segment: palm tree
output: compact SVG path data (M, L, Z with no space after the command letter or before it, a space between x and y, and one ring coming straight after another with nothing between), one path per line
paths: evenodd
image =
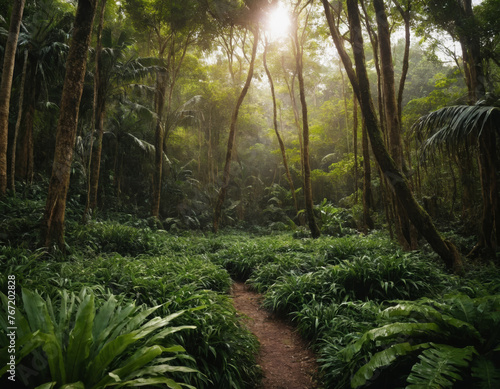
M0 196L5 195L7 186L7 153L8 125L9 107L11 90L15 61L15 55L17 47L17 43L25 2L24 0L15 0L13 7L7 43L5 48L4 61L2 72L2 77L0 87Z
M482 247L493 250L497 249L500 242L500 213L499 178L496 173L500 170L500 161L497 156L499 127L500 117L500 107L487 104L492 102L485 99L472 106L452 106L443 108L424 116L414 125L414 129L422 134L426 139L422 146L422 152L424 156L431 151L444 148L451 153L464 149L468 151L472 149L477 151L479 171L481 180L482 200L483 210L482 214L479 241L473 251Z
M25 89L20 92L23 96L23 106L18 108L22 114L19 126L19 141L12 146L16 153L15 175L29 182L32 178L34 167L34 132L35 110L41 110L39 102L51 100L51 89L57 89L58 98L60 91L60 75L64 73L64 64L68 50L67 44L69 31L72 27L73 15L73 7L68 4L63 4L55 0L44 0L37 3L34 11L26 15L19 37L18 50L28 52L28 59L23 76L25 80Z

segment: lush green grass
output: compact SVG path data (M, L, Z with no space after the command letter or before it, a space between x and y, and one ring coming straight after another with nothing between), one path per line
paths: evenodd
M233 230L220 233L170 234L148 219L141 220L125 214L115 221L95 220L81 226L76 213L70 213L67 228L67 255L49 254L36 248L38 226L43 203L11 198L0 205L6 216L0 223L5 233L0 234L0 272L15 275L19 295L21 287L38 292L43 300L60 301L61 293L80 295L83 289L91 296L97 313L113 294L123 307L133 303L145 310L156 307L155 314L163 318L183 310L182 315L172 319L172 326L196 326L196 328L173 333L169 339L174 344L181 345L192 358L177 355L169 364L201 372L185 375L181 368L171 372L171 379L201 388L252 388L259 380L260 371L255 362L258 342L242 325L228 295L233 278L247 281L254 288L265 295L264 306L288 317L317 352L324 387L348 387L354 374L363 385L364 372L370 372L375 388L386 385L392 374L380 374L380 379L373 379L383 367L378 359L370 361L375 352L393 353L397 358L386 366L388 370L401 368L402 373L390 385L403 385L416 361L405 357L406 344L391 350L395 338L381 338L373 344L366 340L377 329L394 322L395 315L389 319L387 312L397 303L427 312L438 306L441 317L404 315L401 310L398 319L406 325L418 321L440 326L442 332L460 330L460 325L445 328L456 319L462 321L471 334L479 333L495 342L497 338L479 325L477 321L464 320L456 306L461 303L475 307L468 310L480 318L482 312L494 325L498 311L490 312L497 303L481 303L481 299L499 293L500 273L494 265L467 264L466 276L461 278L448 274L432 254L422 252L404 253L380 231L367 235L352 234L339 237L327 236L314 240L298 233L269 231L253 234ZM472 372L489 371L495 380L498 373L498 346L477 342L463 347L474 347L480 358L467 357L469 376L463 376L465 382L473 382ZM447 355L459 337L447 337L446 347L430 347L421 357L429 359ZM417 340L421 338L402 325L399 335ZM453 371L462 359L455 356L446 367ZM1 277L0 290L7 293L7 278ZM353 353L348 352L357 341L363 345ZM429 368L423 362L415 369ZM129 356L126 352L120 360Z

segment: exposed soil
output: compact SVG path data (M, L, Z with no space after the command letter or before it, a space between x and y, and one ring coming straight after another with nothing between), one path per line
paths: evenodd
M262 296L254 292L246 285L240 282L234 282L232 293L235 307L241 314L251 332L258 338L261 345L258 362L264 372L261 389L311 389L316 388L314 377L317 367L314 355L306 343L290 325L270 312L260 307Z

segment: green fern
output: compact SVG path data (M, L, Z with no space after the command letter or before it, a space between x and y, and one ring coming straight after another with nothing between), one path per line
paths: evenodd
M468 346L463 348L459 348L443 344L437 344L431 343L432 348L423 351L419 356L420 362L414 365L410 374L407 379L407 382L413 384L406 387L409 389L426 388L452 388L455 382L463 379L461 369L462 368L469 366L471 359L478 353L473 346Z
M476 380L476 387L479 389L491 389L500 388L500 368L493 363L493 361L484 357L480 357L475 360L472 365L472 375Z
M375 354L370 358L369 362L362 366L354 375L351 380L351 388L357 388L366 385L367 381L371 380L378 369L383 368L392 364L399 358L423 349L430 347L429 342L412 346L409 342L395 344L386 349Z

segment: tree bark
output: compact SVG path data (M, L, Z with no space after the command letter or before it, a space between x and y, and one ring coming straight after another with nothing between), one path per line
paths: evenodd
M294 37L297 73L299 84L299 92L302 111L303 158L303 175L304 185L305 207L309 226L312 238L318 238L321 234L315 220L311 180L311 172L309 152L309 135L308 112L307 104L305 94L305 90L303 74L303 47L302 47L298 37L298 26L295 26L294 31Z
M223 179L217 200L214 212L213 226L213 230L216 234L219 229L219 225L222 212L222 208L225 198L230 179L230 169L234 144L236 132L236 127L239 111L241 106L250 86L253 76L254 70L254 66L259 38L259 31L257 27L253 31L254 39L251 58L247 78L238 98L232 115L229 134L225 164L223 174Z
M18 136L23 114L24 98L25 84L27 71L28 59L28 53L27 49L24 53L24 59L22 75L18 105L19 109L15 127L13 140L12 144L11 165L10 188L15 196L16 156L17 142Z
M295 209L298 214L299 209L296 196L295 189L292 178L290 172L287 159L286 154L285 146L278 129L277 112L277 106L276 101L275 90L273 81L272 76L268 68L267 63L267 52L268 46L267 41L264 48L263 59L263 63L270 85L271 93L273 104L273 124L280 148L288 182L289 182L290 189L294 204Z
M4 53L4 61L2 71L2 77L0 87L0 197L6 195L7 185L7 155L8 133L8 125L10 101L12 82L15 64L15 56L20 27L24 8L25 0L14 0L9 31Z
M373 198L371 184L371 167L370 162L369 143L366 128L363 121L362 130L362 142L363 164L363 218L365 234L369 230L374 229L374 224L372 219L370 215L370 209L373 208Z
M99 18L99 22L97 31L96 54L94 76L94 85L93 122L92 132L90 161L89 162L90 167L89 188L87 196L87 200L86 209L84 213L84 222L88 212L97 210L97 200L99 183L103 136L104 132L104 124L106 101L106 82L101 76L102 50L102 33L104 20L104 16L106 4L106 0L101 0L101 6ZM94 147L93 137L94 131L94 126L97 133Z
M76 13L71 43L66 64L66 73L63 88L60 109L60 114L57 127L55 153L48 193L46 203L42 231L43 245L49 249L54 244L64 252L64 227L66 200L69 185L72 159L76 135L80 102L83 89L85 72L87 63L87 54L90 43L92 28L96 7L96 0L79 0Z
M409 183L404 175L399 169L387 150L384 143L371 96L369 82L365 62L362 32L357 0L347 0L347 6L351 39L356 70L349 63L343 62L359 101L372 147L373 152L379 166L390 185L391 189L405 208L410 219L417 229L425 238L433 249L441 258L448 268L461 272L462 266L460 255L452 243L444 240L434 225L430 217L418 203L412 194ZM337 45L340 40L340 35L334 23L328 1L322 0L331 34L342 59L348 56L342 44Z
M395 81L389 25L383 0L374 0L373 5L375 10L378 30L378 40L380 52L380 57L382 80L384 110L386 122L390 153L400 171L404 171L403 150L401 136L401 127L398 103L396 98ZM412 240L410 230L410 224L405 209L396 197L391 196L391 200L396 214L395 216L396 234L401 245L406 249L411 249L416 248L416 244Z

